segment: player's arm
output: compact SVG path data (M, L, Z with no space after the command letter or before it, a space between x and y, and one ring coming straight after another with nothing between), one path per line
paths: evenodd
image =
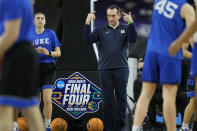
M194 8L190 5L188 4L187 4L183 5L183 7L181 9L181 17L185 20L186 24L187 29L190 25L191 25L195 18L195 13Z
M186 27L189 28L191 26L192 22L194 22L195 17L195 13L194 9L191 5L187 4L186 4L182 7L181 11L181 15L183 19L184 19L186 23ZM193 37L191 37L189 41L190 41L191 44L193 44Z
M61 52L60 47L61 46L55 32L53 30L53 35L54 33L53 38L53 44L52 48L53 46L53 51L49 53L50 56L55 57L56 57L56 58L61 56Z
M8 50L11 46L12 48L12 46L18 38L20 31L21 24L21 20L19 17L18 19L10 20L11 21L6 21L4 25L4 33L3 33L1 38L0 41L0 52L4 52Z
M183 43L182 46L183 52L183 56L187 58L192 58L192 53L187 50L189 46L189 43Z
M191 34L191 30L193 30L195 29L192 29L194 25L195 22L197 25L197 21L195 19L195 14L194 10L192 6L188 4L186 4L181 8L181 12L180 13L182 18L185 19L187 28L187 30L179 36L179 38L172 43L168 50L169 50L170 55L174 56L181 47L181 46L184 42L188 42L188 41L191 37L193 34ZM190 32L187 31L190 30ZM192 32L194 33L196 31ZM195 27L196 28L197 30L197 27Z
M44 55L48 55L54 57L60 57L61 55L60 47L56 47L53 52L52 50L51 52L49 51L45 48L41 48L41 53L46 54Z
M52 53L51 51L51 56L54 57L60 57L61 55L60 47L56 47L54 51Z
M181 35L177 40L178 43L184 42L188 42L189 38L197 31L197 19L195 19L195 20L187 30L181 34Z

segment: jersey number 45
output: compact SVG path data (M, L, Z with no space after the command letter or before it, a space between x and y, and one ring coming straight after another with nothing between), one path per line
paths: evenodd
M162 15L162 14L166 17L170 19L172 19L174 17L175 13L175 11L178 7L178 5L170 1L164 0L162 0L157 3L156 4L154 7L155 10L158 10L158 13Z

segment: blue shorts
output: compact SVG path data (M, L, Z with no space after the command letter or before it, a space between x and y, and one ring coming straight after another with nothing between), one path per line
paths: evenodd
M190 73L191 78L193 78L197 76L197 44L194 44L194 47L192 51L192 60L191 64Z
M187 97L189 97L190 98L195 96L195 92L193 91L189 91L191 92L187 92Z
M151 82L155 83L166 84L180 84L181 80L181 60L178 59L178 58L162 55L154 52L148 51L147 52L145 57L145 61L143 69L142 78L143 81Z

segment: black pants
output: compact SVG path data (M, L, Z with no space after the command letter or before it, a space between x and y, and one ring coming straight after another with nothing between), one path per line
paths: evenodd
M113 131L114 127L112 111L113 110L112 108L114 92L115 90L115 97L118 107L117 106L117 111L116 128L117 131L126 131L125 126L126 114L127 96L127 86L129 74L129 69L127 68L120 68L116 69L104 70L99 71L100 86L102 90L103 100L103 111L104 125L105 131Z

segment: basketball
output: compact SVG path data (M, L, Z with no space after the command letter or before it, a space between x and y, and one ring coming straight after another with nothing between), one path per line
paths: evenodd
M104 127L104 125L101 119L97 118L92 118L88 121L87 126L87 130L90 131L103 131Z
M17 119L18 124L19 125L17 125L20 131L28 131L28 127L27 122L25 119L26 118L20 117Z
M53 119L53 121L51 123L51 130L54 131L66 131L68 126L66 120L65 120L62 118L57 118Z

